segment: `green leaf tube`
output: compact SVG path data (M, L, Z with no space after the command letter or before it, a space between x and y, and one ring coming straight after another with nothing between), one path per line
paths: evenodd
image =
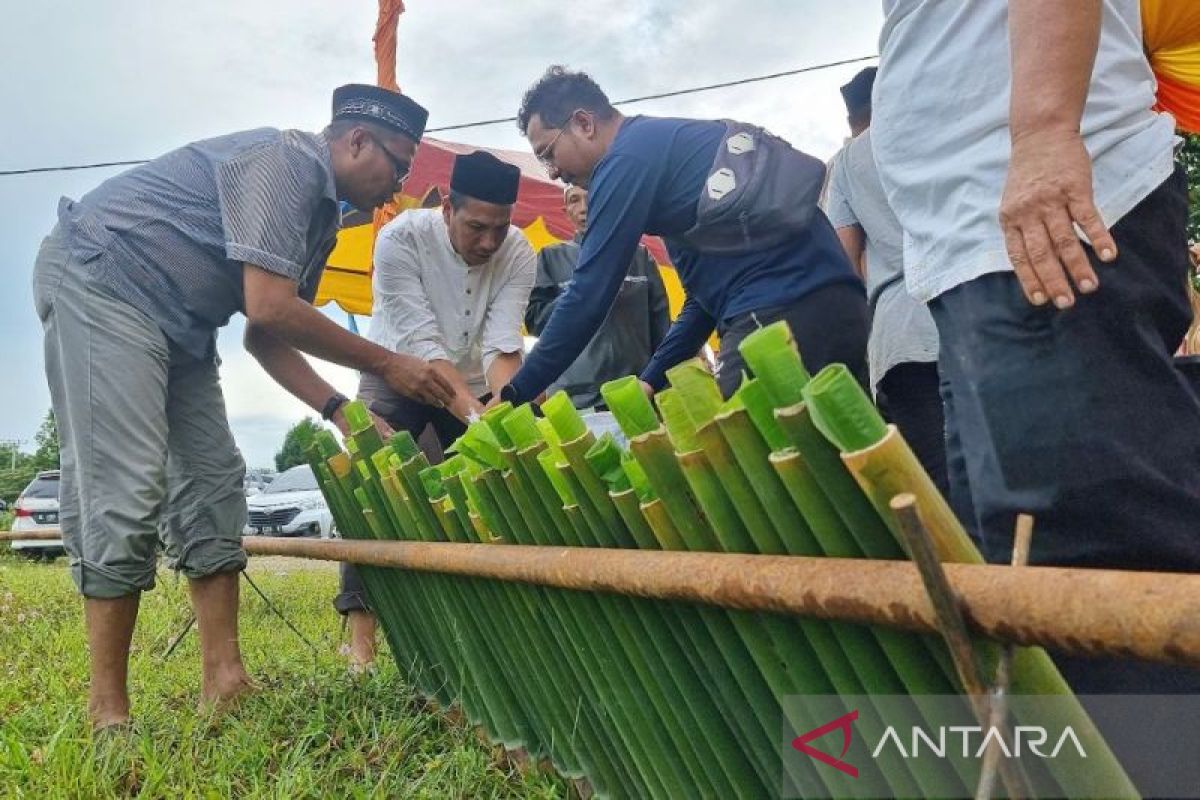
M414 457L421 452L414 438L410 432L406 430L402 430L394 433L389 440L389 446L402 462L406 461Z
M735 395L747 412L756 427L772 452L786 449L790 444L774 416L775 408L764 384L758 378L745 380Z
M874 405L844 364L830 364L820 371L803 389L803 397L811 411L814 424L838 449L846 452L864 449L882 440L887 431L886 424Z
M559 440L565 442L575 440L583 436L587 431L586 426L578 412L575 408L566 392L561 390L542 403L542 410L556 432Z
M667 388L657 393L655 399L674 449L680 453L691 453L700 447L696 440L695 425L688 413L682 398L674 388Z
M520 450L531 447L543 441L543 437L537 425L537 419L533 412L531 404L527 403L517 407L502 418L501 424L516 449Z
M620 493L631 489L628 477L622 466L621 460L622 450L610 434L605 433L585 452L585 460L600 477L610 493Z
M515 409L509 401L504 401L484 412L481 420L491 431L501 448L510 448L514 445L502 423L505 418Z
M623 431L629 438L655 430L659 427L659 420L637 376L627 376L604 383L601 387L601 395Z
M355 399L345 404L342 409L346 420L352 434L359 434L373 427L373 422L369 411L363 400Z
M576 499L559 469L559 463L565 464L565 455L561 462L552 449L547 449L537 454L537 459L562 502L563 507L576 506Z
M789 327L785 321L778 321L758 329L745 337L739 346L739 350L745 362L764 386L775 407L791 405L801 401L803 388L810 379Z
M720 409L723 403L721 392L713 375L699 358L694 358L677 365L666 372L666 376L672 387L676 390L679 404L683 411L691 420L693 429L709 421Z
M649 502L657 498L641 465L629 450L622 452L622 466L625 471L631 486L637 493L639 502Z

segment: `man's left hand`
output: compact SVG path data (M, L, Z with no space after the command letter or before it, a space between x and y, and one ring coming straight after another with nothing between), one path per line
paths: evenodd
M1099 288L1099 280L1082 246L1074 225L1079 225L1102 262L1111 262L1117 255L1116 245L1094 204L1091 160L1078 130L1054 129L1033 131L1014 137L1008 176L1000 208L1000 219L1009 258L1028 301L1039 306L1051 300L1058 309L1065 309L1074 304L1073 284L1084 295Z

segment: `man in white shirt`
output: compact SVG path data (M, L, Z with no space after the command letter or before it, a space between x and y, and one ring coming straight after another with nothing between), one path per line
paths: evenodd
M1186 178L1173 162L1173 119L1153 112L1154 78L1144 56L1138 0L957 2L886 0L880 67L874 94L873 148L884 189L905 233L905 272L908 291L929 304L939 331L952 492L970 501L988 559L1008 561L1016 513L1029 511L1036 519L1032 558L1035 563L1137 569L1200 571L1200 403L1171 361L1191 317L1186 291ZM1198 683L1196 677L1154 676L1119 662L1060 663L1077 690L1168 690Z
M429 405L401 396L371 374L363 373L358 395L395 430L407 430L416 438L431 424L443 449L462 433L469 414L484 410L478 397L503 387L520 366L523 353L522 323L536 273L536 255L520 230L511 224L512 206L517 198L520 170L483 150L456 157L452 171L449 194L441 208L406 211L380 230L374 251L373 306L368 338L387 349L421 358L436 368L455 389L454 399L445 407ZM343 587L334 604L340 613L350 615L352 660L362 666L374 659L374 619L365 608L365 599L356 570L343 564ZM441 452L425 453L434 462L441 460Z

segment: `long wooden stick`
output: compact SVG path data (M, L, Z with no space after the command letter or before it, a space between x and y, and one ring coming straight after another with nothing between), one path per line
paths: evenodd
M253 536L242 539L248 554L291 556L523 582L584 591L602 591L659 599L675 599L733 608L794 614L832 620L881 625L925 633L938 633L935 615L916 568L908 562L847 559L452 543L325 540ZM1050 647L1072 654L1138 659L1200 668L1200 575L1069 568L944 564L943 568L972 630L999 641Z
M1013 646L1007 643L1002 651L990 697L990 710L989 727L1001 730L1006 730L1008 714L1007 698L1010 686L1013 655ZM975 800L991 800L1000 763L1000 746L995 740L990 740L982 762L980 777ZM1027 514L1019 514L1017 518L1011 564L1015 567L1023 567L1028 563L1033 527L1033 517Z
M957 599L937 556L932 538L920 519L915 494L904 493L893 497L889 504L896 515L909 553L918 569L935 611L940 632L950 652L961 681L981 726L995 724L988 701L988 690L983 678L983 670ZM993 769L998 771L1008 796L1013 799L1031 797L1032 793L1028 778L1021 769L1019 763L1006 760L993 763ZM1002 720L995 727L1007 741L1009 737Z

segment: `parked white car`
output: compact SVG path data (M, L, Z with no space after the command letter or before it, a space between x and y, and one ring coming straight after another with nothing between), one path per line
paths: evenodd
M39 472L18 497L13 506L14 515L12 531L17 532L50 529L59 527L59 494L60 474L58 470ZM18 540L11 542L11 549L29 558L50 560L65 553L61 539L48 540Z
M286 536L304 535L328 538L333 531L333 519L309 465L300 465L287 470L274 479L262 492L247 499L249 517L245 533Z

